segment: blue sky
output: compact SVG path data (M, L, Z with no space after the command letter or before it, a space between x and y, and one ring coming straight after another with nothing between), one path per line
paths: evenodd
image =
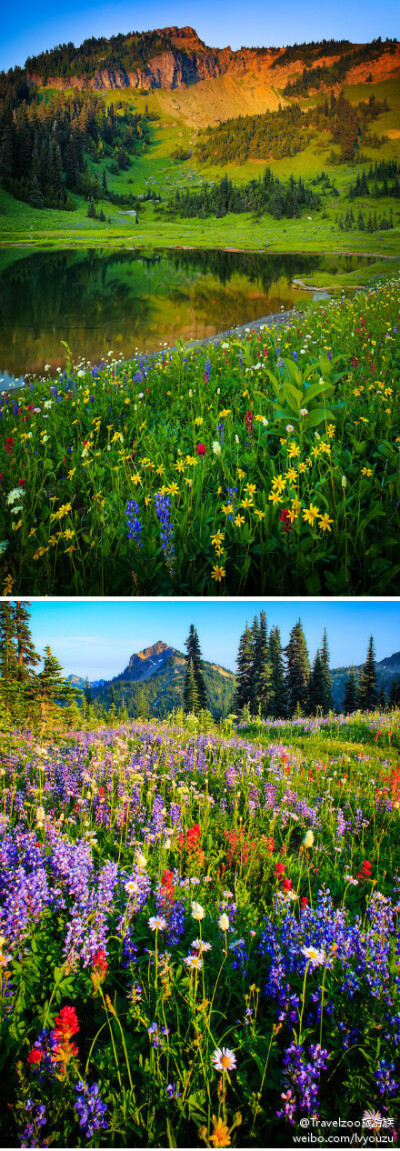
M369 635L374 635L377 659L381 659L400 649L400 601L310 601L227 600L129 601L64 601L44 600L31 602L31 633L40 654L48 643L68 674L77 674L90 679L109 678L121 672L127 665L130 655L160 640L183 651L190 624L194 624L198 632L203 657L234 670L239 640L247 620L250 624L261 610L265 609L269 628L277 624L281 630L282 644L287 643L291 628L301 616L311 658L319 645L326 625L332 667L361 663L365 659Z
M244 6L240 0L200 0L192 0L189 4L180 0L157 0L151 5L140 0L128 3L111 0L106 4L88 0L61 0L56 4L51 0L20 0L16 8L3 0L1 18L0 69L8 69L16 64L23 65L27 56L54 47L57 43L72 41L77 45L87 37L153 29L158 27L191 25L209 45L219 47L229 45L234 49L244 46L281 46L290 43L333 38L347 38L355 42L364 42L380 35L382 39L399 36L398 0L383 0L378 4L370 0L337 1L333 4L324 4L315 0L286 0L285 4L268 5L260 0L252 0Z

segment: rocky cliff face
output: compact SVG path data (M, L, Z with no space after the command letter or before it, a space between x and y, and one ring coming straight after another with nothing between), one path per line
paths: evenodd
M207 79L215 79L228 73L235 79L249 74L256 79L269 85L281 87L292 77L302 72L304 66L300 60L279 63L270 71L272 64L284 55L284 49L252 49L244 48L234 51L229 47L218 49L208 47L191 27L157 29L160 39L170 46L151 55L145 63L136 65L135 37L127 37L127 52L124 60L132 51L132 67L110 69L99 56L98 67L91 77L71 77L64 79L53 77L47 81L49 86L61 89L73 86L82 89L108 90L121 88L174 90L189 87ZM347 83L364 81L370 73L374 81L400 72L400 45L386 52L383 44L383 52L378 59L359 64L347 75ZM340 57L332 55L325 59L323 53L319 59L313 59L312 66L332 64ZM39 74L27 73L28 82L42 83Z
M181 28L171 27L158 31L170 40L171 47L151 57L143 66L130 69L110 69L101 67L101 62L92 77L51 78L48 82L50 86L61 89L73 86L80 89L87 88L102 90L127 87L172 90L191 85L203 80L217 77L231 70L237 74L245 72L256 60L267 59L271 62L279 52L271 53L266 49L262 56L250 49L242 49L234 53L229 46L223 49L208 48L191 27ZM34 73L28 73L28 80L35 83L41 83L41 77ZM132 43L132 56L134 60L134 47Z

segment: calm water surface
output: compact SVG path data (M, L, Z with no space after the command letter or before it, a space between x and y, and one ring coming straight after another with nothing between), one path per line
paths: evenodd
M74 362L82 356L96 364L110 351L128 356L137 352L175 345L177 339L187 340L204 338L284 309L301 307L311 294L293 284L293 279L321 270L350 271L362 262L359 257L270 255L225 251L174 250L151 252L98 250L42 252L24 255L19 251L0 253L0 381L0 389L29 372L42 372L46 363L53 367L65 364L64 340L69 344Z

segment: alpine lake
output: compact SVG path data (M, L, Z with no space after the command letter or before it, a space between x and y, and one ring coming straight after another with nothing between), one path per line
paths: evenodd
M338 276L338 283L349 273L374 262L373 258L351 255L270 254L250 251L185 249L181 248L147 251L136 249L88 249L26 252L20 248L0 253L0 390L23 384L26 374L42 374L46 365L54 369L65 364L64 340L71 350L74 364L83 359L94 365L106 358L110 351L125 358L191 341L211 339L218 334L292 309L301 310L304 304L329 293L303 286L301 280L323 272Z

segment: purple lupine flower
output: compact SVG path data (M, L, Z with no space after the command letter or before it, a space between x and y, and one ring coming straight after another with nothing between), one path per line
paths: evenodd
M170 574L172 574L173 568L173 559L175 550L173 542L173 528L170 517L171 505L171 501L169 496L162 495L158 491L155 495L156 514L161 526L160 535L161 544Z
M139 548L143 546L143 541L141 540L142 524L140 520L140 512L139 505L133 500L127 502L125 513L127 520L127 539L133 539Z
M83 1135L87 1138L91 1138L97 1131L107 1129L109 1125L104 1117L107 1109L106 1105L102 1102L99 1096L99 1088L97 1082L90 1086L80 1080L75 1087L77 1094L75 1105Z

